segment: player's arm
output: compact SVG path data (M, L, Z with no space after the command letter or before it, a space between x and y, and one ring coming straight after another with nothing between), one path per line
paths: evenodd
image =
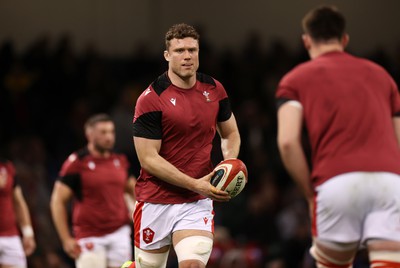
M20 186L16 185L14 188L13 195L14 206L18 223L21 229L22 237L22 241L24 249L26 256L28 256L32 254L36 247L36 244L34 238L34 234L32 226L28 207L24 197Z
M124 191L124 196L125 202L128 208L130 215L132 215L133 214L136 200L134 190L135 192L136 179L134 176L130 176L127 180Z
M395 116L397 117L393 117L393 123L395 131L395 132L399 146L400 148L400 116Z
M229 195L225 191L221 191L217 189L209 183L212 173L209 174L200 179L195 179L183 173L165 159L159 155L159 153L161 146L161 140L155 139L150 139L134 136L134 143L137 155L142 168L154 176L171 184L196 192L217 201L227 201L230 199Z
M240 141L240 136L235 117L234 118L233 112L231 116L228 120L222 122L218 122L217 127L218 132L221 138L221 148L223 156L224 159L233 158L237 158L239 154L241 139Z
M301 141L301 134L303 115L302 107L295 106L288 102L282 104L278 110L278 146L283 163L290 175L300 188L307 200L312 204L313 192L310 180L310 172Z
M65 251L69 256L73 258L77 258L80 252L79 247L75 240L72 236L69 230L67 205L73 196L73 191L66 185L60 181L56 181L51 197L50 205L52 217L54 223L58 234L62 242Z

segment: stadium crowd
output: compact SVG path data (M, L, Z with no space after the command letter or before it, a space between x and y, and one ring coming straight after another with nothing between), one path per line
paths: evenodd
M25 51L17 52L12 40L4 41L0 44L0 155L13 161L16 167L19 179L31 213L37 245L35 253L28 259L30 267L66 268L73 267L73 263L63 252L51 219L49 205L51 192L62 162L70 152L86 145L82 125L91 114L101 112L109 113L115 121L117 138L116 150L125 153L131 162L133 174L138 175L139 165L132 143L131 125L135 101L155 75L164 72L167 68L161 52L154 55L147 50L145 44L138 44L129 57L114 57L101 54L93 44L80 53L75 50L72 36L65 35L57 40L47 36L38 37ZM314 267L307 250L311 246L307 205L285 171L279 158L276 142L276 119L274 93L278 82L282 75L297 64L309 58L299 42L298 49L292 50L285 43L278 40L265 44L258 33L254 32L244 39L240 50L236 51L231 47L217 52L203 32L200 41L200 71L211 74L223 83L231 99L232 108L236 115L242 139L240 158L246 163L249 173L249 183L240 195L228 203L215 203L215 244L208 267L234 268L259 267L281 268ZM400 80L400 46L396 57L390 57L384 49L377 49L364 56L384 66L399 84ZM361 251L355 268L366 267L365 257ZM220 152L215 150L213 157L215 164L221 160ZM168 267L176 267L172 260Z

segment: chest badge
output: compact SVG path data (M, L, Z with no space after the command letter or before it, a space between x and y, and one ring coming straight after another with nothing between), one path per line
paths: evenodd
M175 107L176 105L176 98L171 98L170 101Z
M203 96L205 96L207 102L210 102L211 100L209 97L209 95L210 93L206 91L203 91Z

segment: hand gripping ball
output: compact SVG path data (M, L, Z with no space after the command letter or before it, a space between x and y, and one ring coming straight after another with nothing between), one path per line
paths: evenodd
M215 172L211 179L210 183L218 189L223 190L229 193L232 198L238 195L244 188L248 180L248 174L246 166L241 160L230 158L232 159L227 159L220 162L214 169Z

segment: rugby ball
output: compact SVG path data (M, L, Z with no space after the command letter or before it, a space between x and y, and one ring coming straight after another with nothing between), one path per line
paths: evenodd
M248 178L248 174L246 166L240 159L227 159L220 162L214 169L215 172L211 178L210 183L218 189L228 192L232 198L238 195L244 188L247 182Z

